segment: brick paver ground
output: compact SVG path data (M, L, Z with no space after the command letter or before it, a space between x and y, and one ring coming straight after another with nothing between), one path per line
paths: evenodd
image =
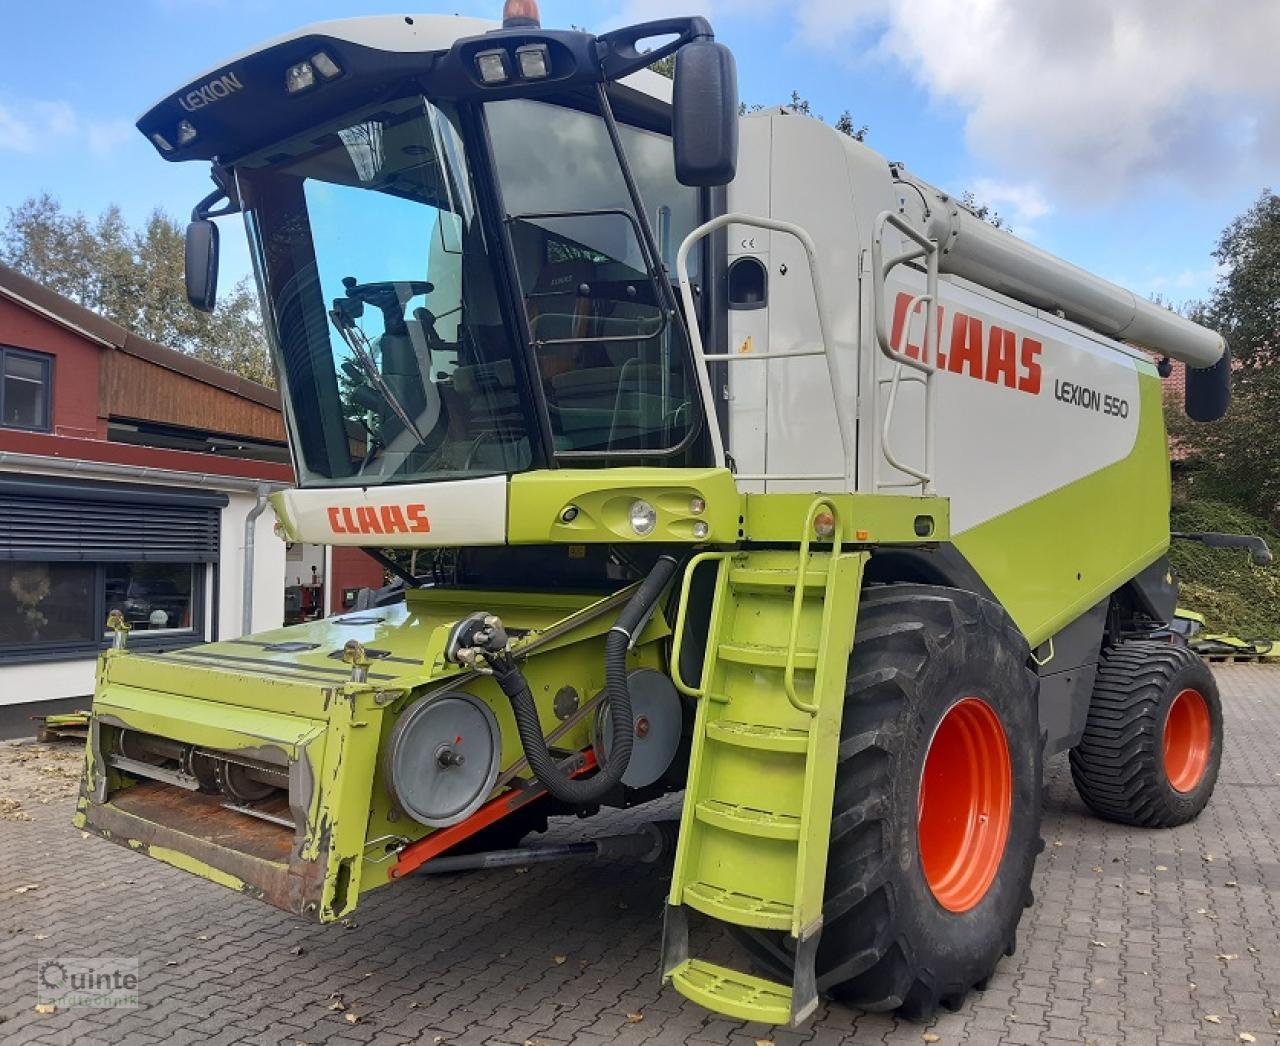
M319 928L97 839L84 840L69 824L71 800L26 803L31 821L0 820L0 1043L395 1043L411 1041L454 1044L773 1043L1128 1043L1275 1042L1280 1028L1280 825L1280 670L1240 665L1221 670L1229 738L1216 798L1198 822L1172 832L1135 831L1092 820L1074 793L1064 759L1052 761L1045 822L1047 849L1036 870L1036 904L1024 918L1018 954L1001 964L987 991L974 994L961 1010L923 1026L828 1004L806 1028L791 1032L714 1017L660 986L656 971L665 877L654 869L617 862L542 866L438 879L419 876L365 900L352 924ZM69 1010L43 1016L33 1010L37 958L57 956L135 956L141 961L141 1009L124 1011ZM561 823L552 836L564 839L616 831L653 814L645 810ZM17 749L0 745L0 785ZM330 1008L336 995L348 1009Z

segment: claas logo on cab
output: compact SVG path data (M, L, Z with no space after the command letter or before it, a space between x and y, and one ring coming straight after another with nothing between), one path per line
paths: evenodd
M339 535L399 534L430 534L431 528L426 506L422 504L344 507L332 507L327 510L332 533Z

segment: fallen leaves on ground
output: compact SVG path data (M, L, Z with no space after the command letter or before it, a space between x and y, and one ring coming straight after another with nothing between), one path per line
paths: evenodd
M1257 1041L1255 1036L1247 1032L1241 1032L1238 1037L1241 1042L1249 1043L1253 1043Z
M626 1019L628 1023L637 1024L643 1021L644 1017L643 1013L632 1012L626 1014Z
M927 1043L937 1043L941 1041L941 1037L935 1033L929 1032L925 1032L922 1036L922 1040Z
M33 1008L37 1014L46 1015L57 1013L57 1006L54 1004L38 1004Z
M553 961L555 965L564 965L567 961L567 956L563 955L553 955Z
M1208 1014L1204 1016L1204 1020L1210 1023L1217 1024L1221 1024L1221 1017L1216 1014Z
M360 1017L353 1013L346 1013L344 1016L344 1020L348 1023L354 1025L360 1021Z
M15 822L29 822L35 820L28 814L22 810L20 801L13 799L0 797L0 820Z
M19 894L25 894L39 889L39 884L28 884L15 888L14 893Z

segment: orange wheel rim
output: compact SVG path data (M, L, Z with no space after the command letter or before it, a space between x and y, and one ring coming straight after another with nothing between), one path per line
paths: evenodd
M932 893L942 907L956 914L970 910L983 899L995 878L1005 850L1012 816L1012 772L1009 748L1004 729L994 710L981 699L969 698L956 703L941 720L930 743L922 773L918 807L918 837L922 870Z
M1209 764L1212 736L1212 723L1207 702L1199 691L1189 688L1180 692L1171 705L1165 723L1163 735L1163 761L1166 774L1172 789L1185 794L1195 789L1203 779Z

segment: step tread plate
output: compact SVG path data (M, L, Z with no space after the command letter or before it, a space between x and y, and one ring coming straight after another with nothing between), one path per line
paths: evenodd
M712 740L747 748L769 751L804 754L808 751L810 734L807 729L762 725L721 719L709 721L706 726L706 735Z
M708 1009L744 1020L773 1025L788 1025L791 1019L792 991L789 986L692 958L684 961L670 975L672 983L682 995Z
M704 914L731 924L766 929L791 930L793 907L790 902L767 898L731 890L701 881L692 881L682 888L682 902Z
M751 643L752 644L723 642L718 645L716 653L719 658L725 661L757 667L769 667L781 669L785 667L787 652L785 647ZM798 649L795 656L795 665L797 669L813 671L817 665L817 652L813 650Z
M699 821L737 834L762 838L792 841L798 841L801 828L801 818L795 815L745 806L716 799L701 799L694 809Z

